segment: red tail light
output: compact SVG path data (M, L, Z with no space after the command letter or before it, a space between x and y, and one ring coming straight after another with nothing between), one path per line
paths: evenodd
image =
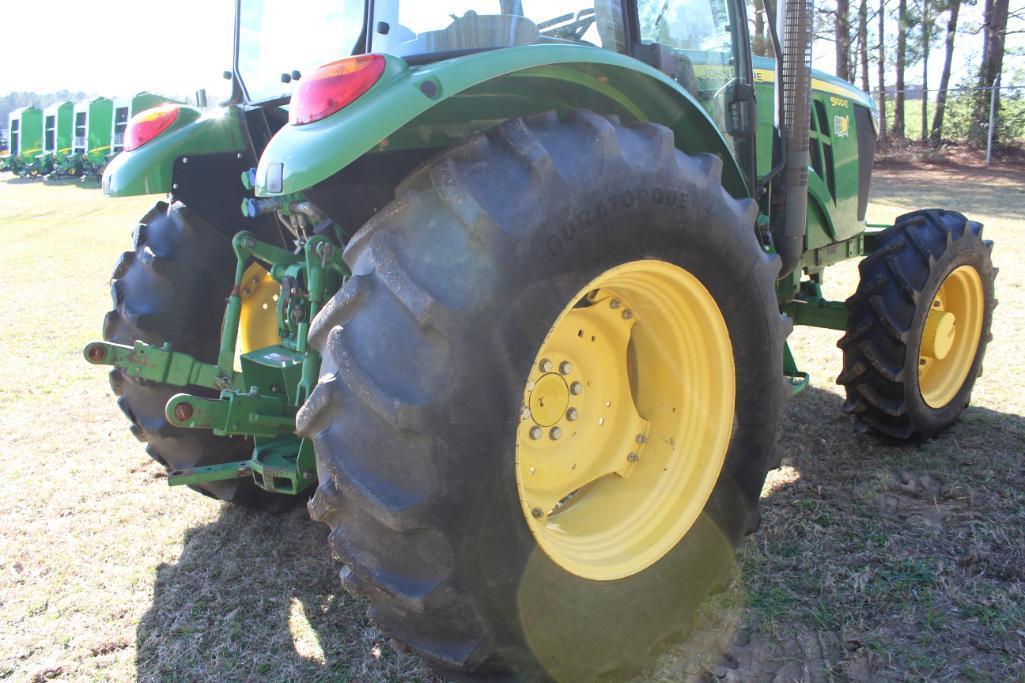
M371 54L347 58L324 65L303 79L291 98L290 109L290 124L300 125L314 122L323 119L340 110L360 97L378 81L383 73L386 61L382 55Z
M154 108L148 109L133 116L128 123L125 135L124 151L130 151L138 148L167 130L177 119L179 112L179 106L175 104L165 104Z

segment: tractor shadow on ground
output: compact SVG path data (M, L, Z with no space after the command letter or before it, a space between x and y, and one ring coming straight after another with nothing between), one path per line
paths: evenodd
M138 680L404 680L428 678L418 658L396 651L365 617L366 604L349 596L342 588L338 576L340 565L329 554L326 526L310 520L303 504L286 513L275 515L224 505L216 521L187 531L179 561L158 566L152 604L138 624L136 635Z
M762 502L762 529L742 544L734 585L708 603L691 638L673 648L637 680L785 680L941 678L980 674L1002 680L1025 669L1025 637L1015 634L1025 618L1025 527L1021 516L1025 506L1025 418L970 406L956 426L933 440L906 445L855 432L837 394L811 387L788 404L778 441L783 467L771 473ZM365 617L366 604L347 595L340 587L337 562L328 551L325 526L311 522L302 506L278 517L225 505L214 522L188 531L179 561L159 566L152 604L137 627L137 672L140 680L435 680L416 656L402 652Z

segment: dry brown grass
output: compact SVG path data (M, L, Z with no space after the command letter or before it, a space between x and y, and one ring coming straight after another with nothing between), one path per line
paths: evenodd
M80 348L100 332L110 266L128 243L129 230L153 199L103 200L95 190L21 182L0 178L0 259L9 283L3 299L0 378L0 680L409 680L430 678L419 659L396 649L363 615L364 605L340 592L323 531L300 510L280 518L238 509L166 486L161 469L146 459L112 400L102 372L83 363ZM881 173L870 218L881 223L912 207L938 204L960 209L987 223L987 237L995 240L1000 299L985 375L961 424L936 440L907 449L856 434L839 411L841 394L832 381L840 362L833 333L811 330L795 332L795 354L817 385L790 404L779 443L787 457L766 486L762 530L743 545L734 586L707 606L702 626L691 640L667 653L641 680L673 680L717 674L732 680L786 679L1022 679L1025 674L1025 413L1021 351L1024 346L1025 175L899 170ZM832 272L826 293L839 298L854 288L854 264Z

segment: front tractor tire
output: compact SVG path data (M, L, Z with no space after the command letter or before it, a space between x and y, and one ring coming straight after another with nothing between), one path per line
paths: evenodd
M773 292L780 261L761 250L754 233L755 203L731 198L721 186L721 161L713 155L687 156L675 148L671 130L650 123L625 128L616 120L579 110L562 121L551 115L510 121L445 153L418 169L398 187L396 198L354 236L344 256L354 275L313 322L309 341L323 354L322 379L298 416L299 433L315 442L320 485L309 505L312 517L330 525L330 544L344 562L343 585L371 601L370 617L444 672L482 678L588 680L648 663L667 641L684 633L703 598L729 581L735 543L758 525L757 503L767 470L776 464L773 443L787 389L781 368L786 327Z
M228 239L179 201L171 204L160 201L142 218L133 232L133 249L123 253L112 273L111 292L114 307L104 318L103 333L104 340L131 346L136 340L155 345L170 343L174 350L184 352L203 362L216 362L225 301L232 288L236 261ZM131 432L146 445L146 452L169 471L248 459L253 447L252 440L239 437L218 437L207 431L174 427L167 421L164 410L168 399L182 391L215 398L218 392L200 387L183 388L127 376L120 368L110 371L110 382L120 408L129 419ZM214 498L272 511L280 510L293 503L294 496L271 494L257 487L250 477L192 486L196 490Z
M993 243L982 239L982 224L968 220L960 213L941 210L922 210L900 216L892 226L878 235L874 251L859 264L860 282L857 291L846 302L849 315L846 333L837 344L843 351L843 370L836 382L847 390L843 411L855 417L858 428L899 439L931 437L955 422L968 404L976 378L981 372L996 301L994 297L995 270L990 257Z

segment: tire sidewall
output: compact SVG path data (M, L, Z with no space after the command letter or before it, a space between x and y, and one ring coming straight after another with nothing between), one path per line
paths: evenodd
M910 328L916 332L908 347L905 359L904 371L909 380L905 397L913 423L930 426L930 431L937 431L955 422L970 400L975 381L980 372L992 319L992 306L988 304L994 299L994 283L991 260L984 243L966 229L962 237L951 242L949 246L936 261L922 290L919 305L915 307ZM934 408L925 402L920 389L919 378L919 356L927 317L931 309L931 304L947 277L957 268L965 265L970 266L979 274L983 287L983 304L984 314L979 343L968 374L959 390L947 404L939 408Z
M678 177L661 173L638 175L625 170L621 175L606 173L597 187L564 197L562 203L526 234L511 238L503 251L522 269L504 269L502 288L513 295L478 324L493 331L489 344L459 353L478 380L465 379L457 384L487 388L466 394L464 441L446 447L465 449L469 456L452 460L477 463L469 480L464 472L441 473L445 481L463 481L466 490L480 492L467 498L463 537L475 541L462 544L461 552L471 555L456 564L477 568L462 578L482 601L501 614L519 632L506 634L526 643L547 673L563 678L615 666L625 651L643 656L670 633L684 629L686 621L714 585L727 583L735 545L748 526L766 470L780 404L782 350L774 324L780 324L771 281L757 276L767 257L758 248L753 231L719 187L703 185L698 177L681 186ZM667 261L695 275L716 299L729 330L738 380L734 431L722 475L701 517L683 539L659 561L634 576L615 581L588 581L565 572L538 547L524 518L516 487L515 440L524 383L544 338L567 303L592 280L611 267L647 257ZM524 659L519 664L527 671L534 664ZM614 628L628 622L630 629Z

